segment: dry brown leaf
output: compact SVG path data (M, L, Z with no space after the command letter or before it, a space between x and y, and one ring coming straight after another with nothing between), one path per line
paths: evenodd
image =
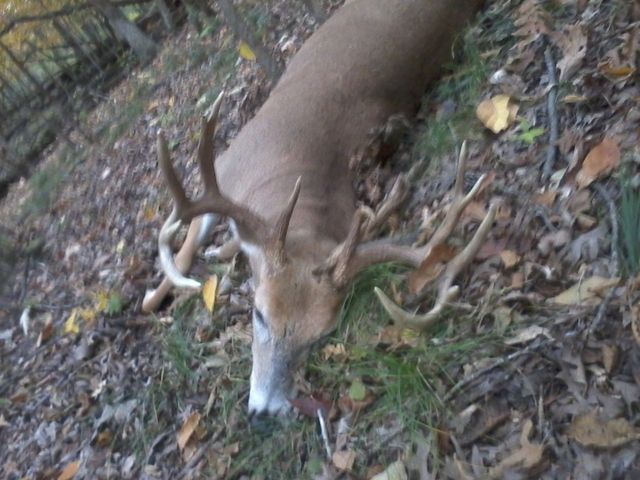
M346 471L350 471L353 467L354 462L355 464L356 455L354 451L350 450L335 451L332 456L332 461L335 467L341 470Z
M574 418L568 430L568 436L583 446L601 448L616 448L640 438L640 429L633 426L625 419L621 418L605 421L601 420L595 410L584 415L580 416Z
M457 252L455 248L445 244L439 244L434 247L427 255L416 271L410 273L408 281L410 291L415 294L421 291L429 283L436 279L444 269L444 264L453 258Z
M612 288L618 285L620 277L609 278L593 276L578 283L556 296L550 299L550 302L561 305L596 305L600 304L604 295Z
M202 297L206 308L211 314L215 307L216 298L218 283L218 277L212 274L204 284L202 288Z
M370 480L408 480L407 472L404 464L402 461L398 460L387 467L384 471L373 476Z
M602 352L603 364L605 369L610 375L617 364L619 359L620 349L615 345L606 345L606 344L602 346Z
M547 328L536 325L532 325L521 330L513 337L504 341L504 343L508 345L512 345L524 343L528 343L536 338L541 335L549 339L553 338L550 332Z
M51 317L48 317L46 321L41 330L36 343L37 347L40 347L44 343L48 341L52 336L54 332L54 327L53 322Z
M562 51L563 57L558 61L557 66L560 71L559 80L562 81L567 80L580 66L587 52L587 38L580 23L576 23L567 27L561 32L554 36L554 41Z
M511 250L505 250L500 253L500 257L502 261L504 266L508 269L514 267L520 260L520 256L515 252Z
M511 103L511 99L508 95L500 94L481 102L476 109L476 116L482 123L494 133L498 133L508 128L514 121L516 117L518 109L518 105Z
M197 427L201 418L201 416L197 411L188 417L182 426L180 430L177 435L177 440L180 450L184 450L184 449Z
M489 471L490 478L503 478L504 474L507 470L515 469L526 472L538 466L543 460L545 445L530 443L529 436L533 426L532 422L529 418L523 426L523 431L521 437L521 447L509 455Z
M594 181L607 175L618 166L620 158L620 151L617 142L609 137L605 137L603 141L592 149L587 155L580 170L576 176L576 180L579 188L585 188Z
M510 287L513 289L521 289L524 285L525 278L524 277L524 273L520 271L519 271L512 273L511 279L511 283Z
M80 466L80 462L81 461L77 460L66 465L58 477L58 480L70 480L74 478L78 471Z
M553 205L558 194L558 190L547 190L547 191L534 195L533 199L536 204L549 208Z
M345 361L348 357L345 347L343 343L339 343L337 344L327 344L321 351L321 357L325 360L333 359L340 362Z
M598 67L603 74L612 79L616 80L625 79L629 77L634 74L636 70L633 66L629 65L612 65L610 61L608 61L598 65Z

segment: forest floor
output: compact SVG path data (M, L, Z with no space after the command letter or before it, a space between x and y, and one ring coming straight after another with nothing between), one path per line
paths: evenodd
M640 93L637 70L640 40L640 6L637 2L568 0L516 2L497 0L482 14L456 44L456 60L425 96L419 116L403 134L400 149L385 163L366 157L358 188L362 202L376 206L397 174L408 171L413 185L407 206L390 220L387 234L420 231L425 237L447 207L459 147L464 139L469 145L468 184L485 172L489 179L481 195L465 211L447 253L469 240L491 199L500 203L495 223L475 261L458 279L462 294L439 325L423 334L395 327L376 299L372 286L379 286L402 305L413 297L406 286L407 272L390 264L369 269L356 280L345 302L337 331L313 354L300 387L299 417L249 426L246 409L251 359L250 284L244 259L218 264L199 259L191 276L219 278L214 307L207 307L200 294L175 292L157 315L143 315L139 309L145 290L159 283L156 237L171 204L156 163L155 144L158 128L164 129L173 155L193 188L198 184L194 159L199 118L225 85L227 93L215 142L222 150L267 97L270 86L257 64L239 56L237 44L220 24L201 34L188 27L168 41L152 65L133 71L72 135L73 142L53 145L32 177L14 186L0 205L0 248L12 267L0 303L0 477L10 479L184 478L449 479L498 478L640 479L640 217ZM316 26L300 2L278 1L263 24L266 41L283 61L290 58ZM330 459L314 413L318 407L326 412ZM214 244L227 234L224 223L215 229ZM411 308L428 311L433 295Z

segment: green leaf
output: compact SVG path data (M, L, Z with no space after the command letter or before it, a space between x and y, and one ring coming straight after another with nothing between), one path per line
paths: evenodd
M357 379L352 382L348 393L350 398L355 401L361 401L365 399L366 393L366 388L360 379Z

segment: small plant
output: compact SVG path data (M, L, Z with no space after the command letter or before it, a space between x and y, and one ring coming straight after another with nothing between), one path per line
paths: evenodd
M620 227L621 233L620 237L623 268L629 276L634 276L640 272L640 190L632 185L630 181L622 181L622 193L619 204L619 209Z
M119 293L115 292L111 292L107 300L105 309L105 313L110 316L116 315L122 312L124 306L122 298Z

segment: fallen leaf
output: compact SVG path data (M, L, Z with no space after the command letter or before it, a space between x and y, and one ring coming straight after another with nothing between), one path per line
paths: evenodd
M201 417L199 413L195 412L188 417L181 428L177 435L177 440L180 450L184 450L184 449L188 442L198 425Z
M532 325L520 331L513 337L504 341L504 343L508 345L512 345L524 343L529 343L540 335L544 336L549 339L553 338L550 333L549 329L536 325Z
M408 480L407 472L404 463L399 460L389 465L383 472L382 472L372 477L371 480Z
M76 334L80 333L80 329L78 323L77 324L78 310L74 308L71 313L65 322L63 330L65 334L77 335Z
M366 388L360 379L357 379L352 382L348 394L351 399L357 401L361 401L365 399L366 393Z
M510 454L506 457L497 465L489 470L489 476L492 478L503 478L507 470L516 470L524 472L528 472L538 466L543 460L545 447L541 444L531 443L528 438L532 429L533 425L529 418L524 424L520 442L521 442L520 448Z
M347 360L348 356L345 347L343 343L339 343L337 344L329 344L322 348L321 353L322 358L325 360L333 359L333 360L341 362Z
M353 400L350 396L346 395L342 395L338 400L337 405L341 412L346 413L356 413L361 411L373 404L376 398L372 392L367 392L365 396L362 400Z
M246 60L253 62L256 61L256 55L247 43L243 41L241 41L239 45L239 52L240 56Z
M54 331L54 327L53 322L50 315L45 322L41 330L36 343L37 347L40 347L44 343L48 341L52 336Z
M331 402L324 399L319 396L312 395L312 396L299 397L294 399L289 400L292 406L296 408L299 412L308 417L313 418L317 418L317 411L321 410L325 418L328 418L331 408Z
M543 236L539 241L537 247L542 254L546 256L550 254L553 250L562 247L568 243L571 239L571 235L569 231L564 229L549 233Z
M354 451L350 450L335 451L332 456L332 461L335 467L341 470L346 471L350 471L353 467L354 462L355 464L356 455Z
M560 71L559 81L565 81L575 73L580 66L587 52L587 37L584 33L581 24L577 23L567 27L553 37L555 42L561 50L563 55L561 59L557 62L557 66Z
M588 97L581 95L573 94L569 94L560 99L560 102L568 104L573 104L582 103L588 100Z
M486 127L496 134L508 128L514 121L517 115L518 107L516 104L510 103L511 99L508 95L500 94L481 102L476 109L476 116Z
M568 436L575 441L587 447L606 448L616 448L640 438L640 429L631 425L626 419L621 418L605 421L601 420L595 410L584 415L575 417L572 422L568 430Z
M619 348L615 345L608 345L604 344L602 348L603 365L608 374L611 374L615 367L618 363L620 352Z
M71 480L77 473L79 469L80 465L80 460L67 464L58 477L58 480Z
M536 204L549 208L553 205L558 194L558 191L550 189L538 194L534 195L533 199Z
M500 253L500 257L502 261L504 266L508 269L514 267L519 261L521 257L511 250L505 250Z
M212 274L204 284L202 288L202 297L206 308L211 314L215 307L216 296L218 283L218 277Z
M617 66L613 66L610 61L598 65L598 67L603 74L615 80L624 79L629 77L634 74L636 70L633 66L627 65Z
M617 142L609 137L605 137L603 141L592 149L587 155L584 160L581 168L576 176L576 180L579 188L585 188L594 181L607 175L618 166L620 158L620 151Z
M620 277L609 278L594 276L580 282L549 300L553 303L561 305L596 305L600 304L604 295L612 288L618 285Z
M426 285L436 279L444 269L444 264L453 258L458 250L446 244L440 244L432 248L416 270L410 273L408 281L410 291L415 294L423 290Z

